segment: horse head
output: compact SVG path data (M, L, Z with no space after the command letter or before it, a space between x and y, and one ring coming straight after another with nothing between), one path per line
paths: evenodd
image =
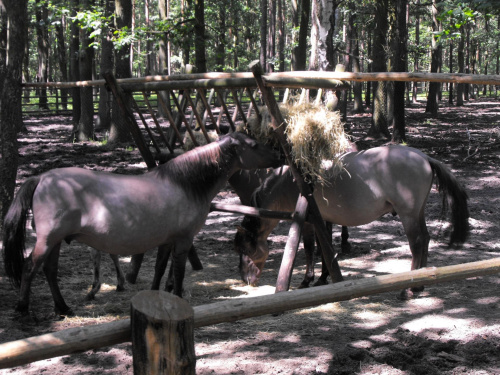
M258 235L251 230L238 226L234 242L235 251L240 255L239 269L242 280L249 285L253 286L257 286L266 260L269 252L267 245L267 238L264 238L263 241L259 239Z
M246 134L239 132L234 132L227 136L227 138L232 146L236 148L236 154L237 168L249 170L251 169L272 168L276 168L283 165L285 161L281 156L279 152L269 146L263 144Z

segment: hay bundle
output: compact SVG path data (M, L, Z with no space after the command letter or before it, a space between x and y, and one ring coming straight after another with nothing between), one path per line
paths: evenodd
M329 176L327 170L331 173L336 174L342 170L341 154L345 153L349 147L349 142L346 135L338 112L331 112L323 106L307 103L298 105L280 105L280 110L288 125L286 131L287 140L291 146L291 155L294 161L313 182L324 183ZM257 120L257 116L253 116L249 121L249 130L260 142L267 142L271 139L270 135L272 131L270 115L266 107L261 109L262 120L260 124Z
M191 137L187 131L184 137L184 145L183 147L186 152L195 148L195 146ZM199 145L203 145L207 144L207 141L204 135L201 131L196 131L194 132L193 132L195 140ZM218 134L214 131L210 131L206 134L208 134L210 141L211 142L217 141L219 137Z

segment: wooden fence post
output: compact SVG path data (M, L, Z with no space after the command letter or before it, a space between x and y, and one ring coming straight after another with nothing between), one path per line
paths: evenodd
M196 359L194 345L194 312L192 307L184 300L172 294L162 291L140 291L131 300L131 329L134 375L167 374L184 374L188 375L195 374Z

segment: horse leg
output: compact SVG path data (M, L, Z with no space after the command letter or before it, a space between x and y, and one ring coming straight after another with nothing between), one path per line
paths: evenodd
M169 244L165 245L165 244L158 247L157 257L155 265L155 271L151 288L151 290L159 290L160 283L165 271L170 255L173 246Z
M183 283L185 272L185 266L189 250L192 245L192 240L180 239L182 240L177 241L174 250L173 262L174 284L174 288L173 290L174 294L182 298L183 287Z
M60 316L65 315L72 315L73 313L69 307L67 306L61 293L58 284L57 279L58 265L60 250L61 243L58 243L49 253L44 261L43 270L47 280L54 300L55 306L55 314Z
M425 218L422 213L417 220L415 217L401 217L412 255L412 259L411 270L422 268L427 266L428 251L428 247L430 240L430 236L425 222ZM418 293L423 291L424 287L422 286L403 290L400 295L400 299L407 300L413 297L414 293Z
M138 273L142 264L143 259L144 257L144 253L140 253L142 254L138 254L132 255L131 260L128 271L126 275L126 280L131 284L135 284L137 279Z
M101 288L100 275L101 252L97 250L92 248L91 251L91 256L93 263L93 280L92 287L88 294L86 295L85 300L89 301L94 299L96 294L100 289Z
M170 265L170 266L166 282L165 281L165 286L164 290L170 293L173 291L174 285L174 279L173 275L174 267L173 260Z
M120 292L125 290L124 283L125 285L125 277L120 265L118 255L114 254L109 254L111 259L113 262L117 275L117 284L116 291Z
M329 284L327 279L329 275L329 272L323 257L323 252L320 244L318 240L316 238L316 242L318 249L318 253L320 253L322 261L322 267L321 274L314 286L320 286ZM326 224L327 230L330 235L330 241L333 243L332 229L333 231L332 223L328 222L326 222Z
M347 254L351 252L351 245L348 240L349 238L349 234L348 229L346 226L342 226L341 235L341 252L345 254Z
M41 239L37 239L35 247L29 256L25 260L23 267L18 302L15 310L22 315L27 315L29 312L29 301L31 285L34 278L38 270L43 263L48 253L51 249Z
M188 259L192 267L192 269L196 271L204 269L203 268L203 266L199 258L195 247L192 245L188 253Z
M306 257L306 272L304 278L299 287L300 288L307 288L312 281L314 281L314 263L315 237L315 233L314 228L312 225L305 223L303 227L302 235L303 239L304 249Z

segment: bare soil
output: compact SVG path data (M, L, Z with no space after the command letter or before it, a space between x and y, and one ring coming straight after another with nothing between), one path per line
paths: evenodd
M289 312L279 316L268 316L196 329L197 374L500 374L500 274L432 286L411 301L399 301L394 292ZM442 266L500 257L500 102L490 100L475 100L460 108L444 106L436 119L425 114L423 102L407 110L408 144L448 164L469 192L472 233L468 241L461 249L447 248L448 224L440 218L439 195L433 190L427 206L427 220L432 239L429 254L429 266ZM62 247L59 276L61 290L76 316L60 319L54 318L52 298L42 273L36 277L32 287L31 321L19 320L13 312L18 293L6 279L2 265L0 272L0 343L73 327L107 322L129 317L129 299L138 291L149 288L153 273L155 251L148 252L136 285L126 285L126 292L115 292L116 278L110 258L103 255L103 288L94 301L83 301L93 279L89 247L73 243ZM185 285L185 298L194 306L217 301L273 293L282 254L290 225L282 222L270 237L271 253L258 288L248 287L239 280L238 259L232 248L232 241L241 216L212 212L195 242L205 270L193 272L188 264ZM68 117L26 117L27 132L19 135L21 156L18 183L52 168L74 166L120 173L144 173L145 166L137 150L129 147L111 149L98 142L74 144L68 140L72 127ZM406 238L398 217L386 216L368 225L350 229L352 253L340 256L340 265L346 279L362 278L410 270L410 254ZM130 342L115 346L36 362L16 368L0 370L0 374L133 374ZM349 115L347 124L355 140L359 140L369 128L370 115ZM298 288L305 269L303 251L299 250L291 288ZM228 187L217 196L216 200L237 204L237 197ZM335 245L339 244L340 228L335 228ZM29 247L34 245L34 234L29 231ZM120 259L125 270L130 259L125 257Z

